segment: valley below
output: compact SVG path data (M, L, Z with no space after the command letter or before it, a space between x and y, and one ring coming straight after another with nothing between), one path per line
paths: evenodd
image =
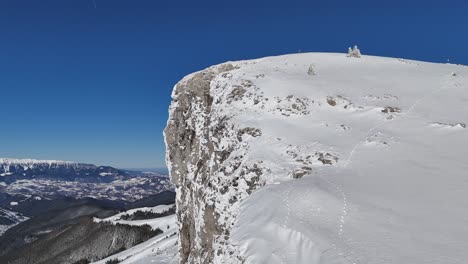
M166 237L174 240L177 233L174 212L175 193L167 176L157 173L119 170L109 167L99 167L92 165L55 161L17 160L0 159L0 192L0 262L23 264L75 263L79 264L95 262L134 247L156 237L165 241ZM120 215L126 219L125 223L119 223ZM108 220L106 219L115 215L119 216ZM176 248L175 244L171 244L174 252Z

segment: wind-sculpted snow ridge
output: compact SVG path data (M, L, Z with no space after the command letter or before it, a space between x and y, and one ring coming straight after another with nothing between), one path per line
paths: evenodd
M357 263L431 263L462 264L468 257L468 229L464 227L468 218L467 179L468 130L466 126L468 115L468 68L459 65L439 64L370 56L348 57L344 54L308 53L265 58L256 60L225 63L187 76L175 86L165 135L170 176L176 186L180 263Z

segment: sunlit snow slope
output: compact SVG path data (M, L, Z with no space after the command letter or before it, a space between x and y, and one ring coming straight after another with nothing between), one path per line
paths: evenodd
M239 111L238 122L261 130L263 135L250 143L249 159L262 159L273 171L265 178L281 183L260 189L245 201L232 236L249 263L465 263L468 259L468 210L468 162L468 131L465 127L468 120L468 68L463 66L437 64L376 57L348 58L341 54L303 54L263 59L244 65L234 75L233 81L249 79L271 100L266 109L281 103L293 104L297 97L307 103L307 114L285 116L241 103L235 106ZM290 179L288 173L308 165L312 170L301 179ZM331 166L314 159L317 152L330 153ZM314 63L316 75L307 75L306 68ZM263 73L265 78L254 78ZM288 95L293 96L288 103Z
M245 263L373 263L427 263L468 263L468 162L468 68L460 65L438 64L391 58L372 57L350 58L343 54L310 53L265 58L256 60L231 63L234 69L218 74L211 82L210 92L213 99L210 116L224 117L233 128L248 128L256 133L244 133L240 135L242 142L223 163L224 169L210 175L221 179L238 168L255 162L263 170L258 183L265 186L258 188L245 199L241 192L248 181L239 183L227 191L242 200L238 207L225 199L226 195L206 193L207 198L218 195L214 203L224 224L219 225L231 229L229 240ZM224 259L215 255L215 261L237 263L233 256L225 255ZM215 149L231 144L232 139L216 140ZM227 213L219 208L230 208ZM214 245L215 250L223 245ZM243 165L235 164L236 159Z
M150 211L154 213L161 213L169 210L169 209L175 205L161 205L154 207L149 207L133 209L104 219L95 218L94 221L99 222L110 222L114 224L135 225L139 226L144 225L148 225L155 229L159 229L164 232L142 243L121 252L108 257L100 261L95 262L95 264L104 264L111 260L117 260L123 264L144 264L148 263L169 264L173 264L178 263L177 248L177 228L175 219L175 215L172 215L150 219L129 221L120 219L124 215L131 215L138 211L146 212Z

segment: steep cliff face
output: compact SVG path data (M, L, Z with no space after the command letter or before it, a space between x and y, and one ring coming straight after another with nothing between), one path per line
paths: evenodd
M468 70L464 66L436 64L397 59L366 56L355 58L340 54L316 54L291 55L221 64L187 76L175 86L165 136L167 148L167 160L172 180L176 186L180 263L423 263L427 259L440 260L448 254L460 261L467 258L457 226L463 226L461 213L468 205L460 190L468 188L464 175L467 168L462 161L467 152L460 142L466 143L467 133L466 85ZM451 240L457 251L444 245ZM444 223L444 230L439 229L440 223Z
M231 203L237 202L234 193L229 191L237 180L232 177L221 177L221 175L230 176L225 167L221 166L237 147L239 140L236 136L240 133L229 121L229 116L217 114L215 108L224 102L221 98L212 93L212 86L220 88L221 83L216 78L229 78L229 72L235 68L232 64L223 64L202 71L189 76L177 84L172 95L173 99L170 110L170 117L165 133L167 147L167 161L169 165L171 178L176 187L177 193L177 215L180 226L180 255L181 263L212 263L216 256L228 254L232 256L234 252L221 245L225 245L228 239L231 222L226 222L230 217L224 216L229 213L227 205L221 202L219 198L231 192L229 199ZM256 177L250 177L251 185L243 188L254 189Z

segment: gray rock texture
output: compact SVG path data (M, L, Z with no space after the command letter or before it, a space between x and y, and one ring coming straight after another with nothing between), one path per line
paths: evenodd
M230 229L233 224L232 209L258 185L262 169L259 165L254 163L242 165L242 141L244 136L255 137L261 136L261 130L254 128L239 128L230 122L231 116L222 112L218 107L244 96L248 89L254 89L251 83L243 83L230 86L231 91L219 86L228 84L217 79L226 80L230 78L230 72L237 69L230 63L214 66L186 77L176 85L173 92L168 123L164 132L167 149L166 159L169 167L171 179L176 188L177 217L179 226L179 242L180 263L208 263L219 262L216 258L224 257L236 262L242 261L229 241ZM217 89L223 91L221 94L213 91Z

